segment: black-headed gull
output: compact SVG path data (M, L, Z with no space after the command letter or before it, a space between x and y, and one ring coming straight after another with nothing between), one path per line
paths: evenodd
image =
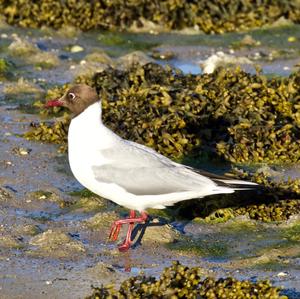
M115 221L110 232L110 239L117 240L122 224L129 224L125 240L119 248L121 252L129 249L132 243L131 234L135 223L143 223L148 219L147 208L162 209L177 202L194 198L201 198L209 195L227 193L233 193L238 185L255 185L254 183L220 177L207 173L201 174L186 166L174 162L146 146L130 141L122 139L103 124L101 118L101 102L95 89L86 85L80 84L72 87L59 99L47 102L46 107L63 106L68 108L73 114L68 133L68 151L70 167L77 180L84 186L93 192L120 205L124 206L131 210L129 218ZM136 211L140 212L140 216L136 217Z

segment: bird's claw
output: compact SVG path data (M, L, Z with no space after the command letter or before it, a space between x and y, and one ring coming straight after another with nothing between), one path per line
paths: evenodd
M126 252L131 247L131 243L130 242L126 242L126 240L122 245L118 246L119 251L122 252Z

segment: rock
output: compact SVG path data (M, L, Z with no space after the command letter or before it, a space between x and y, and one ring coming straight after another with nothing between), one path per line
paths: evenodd
M216 68L220 66L231 65L252 64L253 64L251 60L246 57L237 57L233 55L225 54L224 52L220 51L215 54L212 55L205 60L204 61L200 61L200 65L204 74L209 74L213 73Z
M151 242L166 243L170 243L172 242L180 236L178 232L173 229L168 225L153 225L153 227L150 223L150 225L146 227L145 233L142 239L142 242Z
M44 92L38 85L25 79L23 77L19 78L17 82L12 82L6 85L5 84L4 90L5 98L19 100L19 99L23 101L25 97L27 97L31 99L33 98L37 98L41 97Z
M0 188L0 202L2 202L7 201L12 199L12 195L4 189L2 188Z
M85 56L85 60L88 62L97 62L103 64L113 65L113 60L103 51L96 51L98 52L93 52Z
M118 216L116 212L101 212L99 213L98 213L92 217L85 221L85 224L88 228L93 229L105 228L109 229L114 221L118 219Z
M290 26L294 25L294 22L293 21L288 19L283 16L282 16L279 18L274 22L273 23L264 25L263 28L270 28L279 27Z
M89 268L86 270L87 274L94 276L97 278L101 277L106 278L110 278L111 276L112 280L114 276L118 276L122 273L116 271L111 265L101 262L99 262L92 267L93 268Z
M81 253L85 252L85 247L80 241L74 240L68 235L62 232L58 231L49 230L37 235L30 239L29 244L37 247L37 249L32 249L29 253L36 256L50 256L56 258L61 258L72 257Z
M19 226L17 230L18 234L22 235L33 236L37 235L37 234L41 233L41 229L36 225L30 224L25 224L27 225L23 225Z
M174 51L170 50L153 50L151 54L151 57L155 59L164 60L170 60L175 58L176 54L175 55Z
M137 21L133 21L133 24L130 26L129 31L132 32L139 33L143 32L152 34L156 34L167 31L165 27L158 24L142 17L140 17Z
M135 51L131 53L130 53L119 58L117 62L119 66L124 68L126 69L135 64L145 65L146 64L152 62L154 62L153 59L152 59L141 51Z
M251 35L248 34L247 33L239 43L239 46L246 46L251 47L258 46L262 43L261 42L254 39Z
M51 52L40 52L28 57L26 61L31 64L33 64L37 67L39 67L42 69L46 69L55 67L59 65L59 59L55 53Z
M96 62L87 61L83 64L79 63L79 64L70 66L70 76L77 79L81 77L92 78L94 74L100 72L104 71L107 67L107 65L102 63ZM79 83L81 82L76 82Z
M276 275L279 277L284 277L288 275L288 272L280 272Z
M22 241L21 243L17 238L16 238L10 235L7 235L0 232L0 248L3 247L1 248L15 249L23 247Z
M9 45L8 50L11 55L22 59L29 64L33 64L37 67L44 68L49 68L53 67L58 66L59 62L59 58L57 56L55 52L43 51L46 49L45 45L41 43L35 44L26 39L22 39L15 35L15 40Z
M8 50L10 54L14 56L21 57L37 54L39 51L39 50L34 44L29 41L25 39L22 39L16 35L15 38L15 40L8 46Z

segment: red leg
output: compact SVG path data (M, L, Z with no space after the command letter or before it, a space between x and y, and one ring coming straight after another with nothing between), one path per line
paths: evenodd
M133 228L135 223L141 223L146 221L148 217L147 213L142 211L140 217L136 217L135 212L136 211L132 210L131 209L129 218L115 221L112 227L110 234L110 239L115 241L118 237L118 235L122 225L127 224L128 224L128 231L127 229L126 237L122 245L119 246L119 250L122 251L126 251L130 248L131 244L131 236Z
M134 210L130 210L130 214L129 218L125 219L121 219L114 222L111 229L109 237L112 241L116 241L117 239L122 225L128 223L128 219L136 218L135 217L135 212Z
M134 225L134 224L132 221L130 224L129 222L128 229L126 235L126 237L123 243L118 247L119 251L123 251L122 252L126 251L130 248L131 244L131 236Z

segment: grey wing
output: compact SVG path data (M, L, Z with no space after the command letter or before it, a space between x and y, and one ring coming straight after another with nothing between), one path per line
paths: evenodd
M106 164L92 167L96 180L106 183L113 183L118 185L125 189L126 191L136 195L153 195L199 190L209 183L215 185L212 181L200 175L195 173L181 165L173 162L167 158L146 147L129 142L124 142L115 147L110 149L102 150L101 153L108 161Z

